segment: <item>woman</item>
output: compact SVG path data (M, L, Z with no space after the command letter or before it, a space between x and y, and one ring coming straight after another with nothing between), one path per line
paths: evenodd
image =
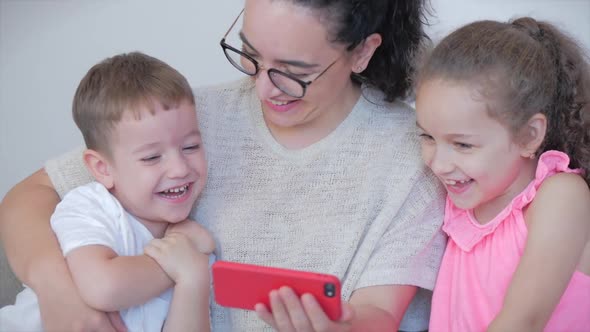
M231 310L212 305L213 330L258 331L269 325L281 331L326 330L396 330L419 287L432 289L444 245L439 228L442 217L442 192L420 161L413 110L398 99L405 95L409 87L410 57L419 46L422 36L422 1L372 1L246 0L241 32L232 25L226 35L239 33L242 45L229 45L224 37L221 44L230 63L252 78L224 85L196 90L197 107L209 165L209 183L191 216L211 231L217 242L216 257L220 259L336 274L342 280L343 316L339 321L331 322L308 295L298 299L287 287L271 293L271 308L258 307L256 312ZM113 330L119 327L117 315L97 312L83 304L76 292L48 224L49 216L62 194L89 180L77 151L67 156L48 162L44 170L39 171L13 188L2 205L0 228L7 254L17 275L38 294L43 319L47 329L71 330L74 323L86 330ZM401 329L416 330L427 328L427 298L417 295ZM150 274L161 276L162 272L156 264ZM31 199L36 202L34 212L30 207ZM171 286L162 282L161 290Z

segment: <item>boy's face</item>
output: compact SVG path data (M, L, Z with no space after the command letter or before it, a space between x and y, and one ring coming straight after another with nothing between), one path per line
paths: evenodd
M449 196L456 206L465 209L476 209L476 214L487 215L497 213L530 181L523 169L531 160L523 157L523 149L514 140L508 129L497 120L489 116L486 103L478 94L474 87L459 83L437 79L433 79L423 83L419 88L416 101L417 123L421 128L420 133L423 159L445 186Z
M184 100L176 109L164 110L157 104L154 116L147 110L141 110L141 119L136 119L131 112L126 112L121 120L114 128L111 143L110 173L113 185L111 192L121 203L125 209L138 218L154 233L160 233L164 231L168 223L175 223L186 219L196 199L204 187L207 176L207 164L199 130L194 106Z

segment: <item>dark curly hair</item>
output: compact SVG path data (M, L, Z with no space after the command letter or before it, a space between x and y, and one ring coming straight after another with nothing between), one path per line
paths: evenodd
M488 103L489 114L506 125L516 137L521 134L520 130L535 113L542 113L547 117L548 125L544 141L536 153L538 155L548 150L559 150L569 155L571 167L585 169L585 181L590 185L590 69L586 54L575 41L550 23L536 20L529 17L522 17L507 23L492 21L480 21L469 24L455 31L445 38L425 57L416 78L416 84L432 78L448 79L461 82L474 82L480 85Z
M399 97L406 97L411 86L410 79L413 73L412 58L426 37L423 28L425 21L425 0L288 0L295 4L318 10L321 16L327 20L327 27L334 41L346 44L349 51L353 49L360 44L372 33L379 33L382 38L382 43L375 52L367 68L360 74L352 74L352 79L375 87L384 92L386 101L392 101Z

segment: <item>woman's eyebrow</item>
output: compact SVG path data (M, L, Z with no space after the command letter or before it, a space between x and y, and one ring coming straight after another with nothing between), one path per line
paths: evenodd
M251 49L255 52L258 53L258 52L255 47L251 44L245 36L241 30L239 33L239 36L242 42L248 46Z
M321 65L317 64L311 64L303 61L297 60L277 59L276 62L287 65L304 68L315 68ZM243 33L244 32L239 32L239 36L242 42L255 52L259 53L256 49L248 40Z

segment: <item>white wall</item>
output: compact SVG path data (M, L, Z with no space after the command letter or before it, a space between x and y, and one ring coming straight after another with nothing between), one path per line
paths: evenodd
M242 0L205 1L201 0L76 0L0 0L0 199L16 183L41 166L46 159L82 144L81 136L71 119L71 101L79 80L93 64L109 56L122 52L140 50L166 61L184 74L192 85L215 83L239 77L239 73L226 63L218 43L242 4ZM486 18L503 20L520 15L531 15L556 22L590 48L590 0L431 0L436 16L430 20L433 25L429 30L435 39L457 26L473 20Z

